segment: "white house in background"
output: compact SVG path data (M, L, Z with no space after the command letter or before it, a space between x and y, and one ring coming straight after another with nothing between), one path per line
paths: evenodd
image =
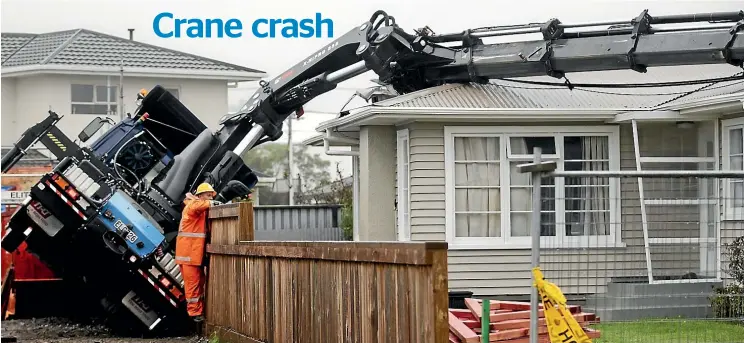
M162 85L173 93L210 128L215 128L220 117L228 112L228 88L237 82L256 81L266 76L266 72L135 41L101 33L83 29L39 34L23 33L2 33L1 39L2 61L1 73L2 79L2 146L12 144L28 126L45 118L49 109L66 116L60 121L59 127L73 138L93 117L106 115L118 121L120 106L123 114L134 111L136 96L140 89L149 89L158 84ZM120 99L120 77L123 68L123 99Z
M706 84L657 88L616 89L546 86L496 80L487 85L449 84L402 95L360 108L316 127L321 134L302 143L326 148L327 153L353 155L355 199L354 240L447 241L449 246L449 289L472 291L478 296L528 295L530 291L530 253L529 220L531 205L529 175L517 173L515 165L531 162L532 147L541 146L545 158L554 159L563 170L742 169L744 117L744 81L723 82L694 92ZM669 180L625 178L589 188L579 180L556 179L551 189L545 191L543 222L558 224L542 226L543 266L567 294L603 292L614 277L635 277L660 283L692 271L705 282L726 279L726 258L721 256L720 245L744 234L744 204L730 199L744 197L741 183L693 183L683 179ZM728 65L652 68L645 74L628 71L582 73L568 76L572 83L636 83L693 80L732 76L742 70ZM522 79L561 82L547 77Z

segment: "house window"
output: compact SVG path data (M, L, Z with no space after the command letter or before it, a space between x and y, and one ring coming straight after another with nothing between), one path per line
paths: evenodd
M409 150L409 138L407 129L397 131L397 193L398 237L398 241L406 241L410 240L410 199Z
M117 113L117 108L118 86L75 84L71 84L71 114L100 115L113 115Z
M744 117L722 121L723 132L722 151L722 162L724 170L740 171L744 170ZM725 218L729 220L744 220L744 180L740 179L727 179L724 184L724 210Z
M483 245L487 247L502 245L509 247L529 247L532 216L532 183L530 174L517 172L517 165L533 162L532 150L536 147L542 148L542 159L556 161L559 170L585 171L619 170L619 156L618 131L616 127L522 127L518 128L498 127L458 127L445 127L446 144L445 149L447 197L447 238L455 246ZM619 206L616 194L619 181L594 177L566 178L542 178L540 225L541 237L546 247L571 247L615 244L618 229Z

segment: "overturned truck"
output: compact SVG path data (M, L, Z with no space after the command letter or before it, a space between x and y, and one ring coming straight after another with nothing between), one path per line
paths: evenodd
M173 256L180 215L181 203L186 193L206 177L223 191L218 196L223 202L246 195L257 182L255 174L238 159L229 160L229 155L220 152L220 145L203 123L176 98L162 87L156 86L143 97L135 113L115 125L88 146L78 145L55 126L62 117L51 110L46 119L27 130L11 150L2 157L2 168L5 173L36 143L43 143L60 162L30 189L30 193L8 222L2 244L4 250L12 252L24 241L28 250L52 269L56 275L85 288L76 293L95 299L101 305L115 327L127 332L181 333L190 323L186 310L182 276ZM213 166L207 162L216 153L227 157L217 162L233 163L233 171L228 181L204 171ZM104 119L96 118L77 136L84 143L101 129Z

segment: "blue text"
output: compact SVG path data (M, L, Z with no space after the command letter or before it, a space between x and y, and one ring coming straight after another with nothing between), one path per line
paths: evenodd
M243 36L243 24L240 19L234 18L227 19L211 18L179 18L170 12L163 12L156 15L153 20L153 31L155 35L161 38L238 38ZM258 38L274 38L278 37L289 38L310 38L333 37L333 21L327 18L323 18L321 13L316 13L314 18L295 19L287 18L261 18L254 20L250 26L252 35Z
M222 38L225 36L232 38L238 38L242 36L242 22L238 19L229 19L225 21L218 19L178 18L174 19L173 13L167 12L163 12L154 17L153 24L153 30L156 35L161 38L181 38L184 33L189 38ZM167 27L163 32L163 26Z
M333 38L333 21L330 19L322 19L321 13L315 13L315 19L306 18L301 20L291 19L258 19L253 22L252 27L252 33L255 37L262 38L275 38L278 33L284 38L307 38L314 37L319 38L323 36L323 23L327 27L325 36L329 38Z

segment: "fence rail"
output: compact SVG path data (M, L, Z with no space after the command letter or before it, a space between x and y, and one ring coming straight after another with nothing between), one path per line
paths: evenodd
M217 207L210 211L211 241L207 248L210 258L206 305L207 335L215 334L224 342L369 342L448 342L447 243L294 242L250 241L252 217L249 204L232 204Z
M596 313L601 322L595 326L602 332L601 342L744 342L744 171L701 170L696 162L686 167L692 170L630 170L610 171L597 165L592 171L558 171L556 162L542 162L537 148L534 162L518 166L519 172L532 173L528 186L531 192L511 193L510 206L523 211L511 211L511 237L532 237L532 265L541 267L547 280L556 283L571 302L582 305L585 311ZM535 305L538 300L533 288L531 301ZM533 315L530 323L536 326L537 318Z

